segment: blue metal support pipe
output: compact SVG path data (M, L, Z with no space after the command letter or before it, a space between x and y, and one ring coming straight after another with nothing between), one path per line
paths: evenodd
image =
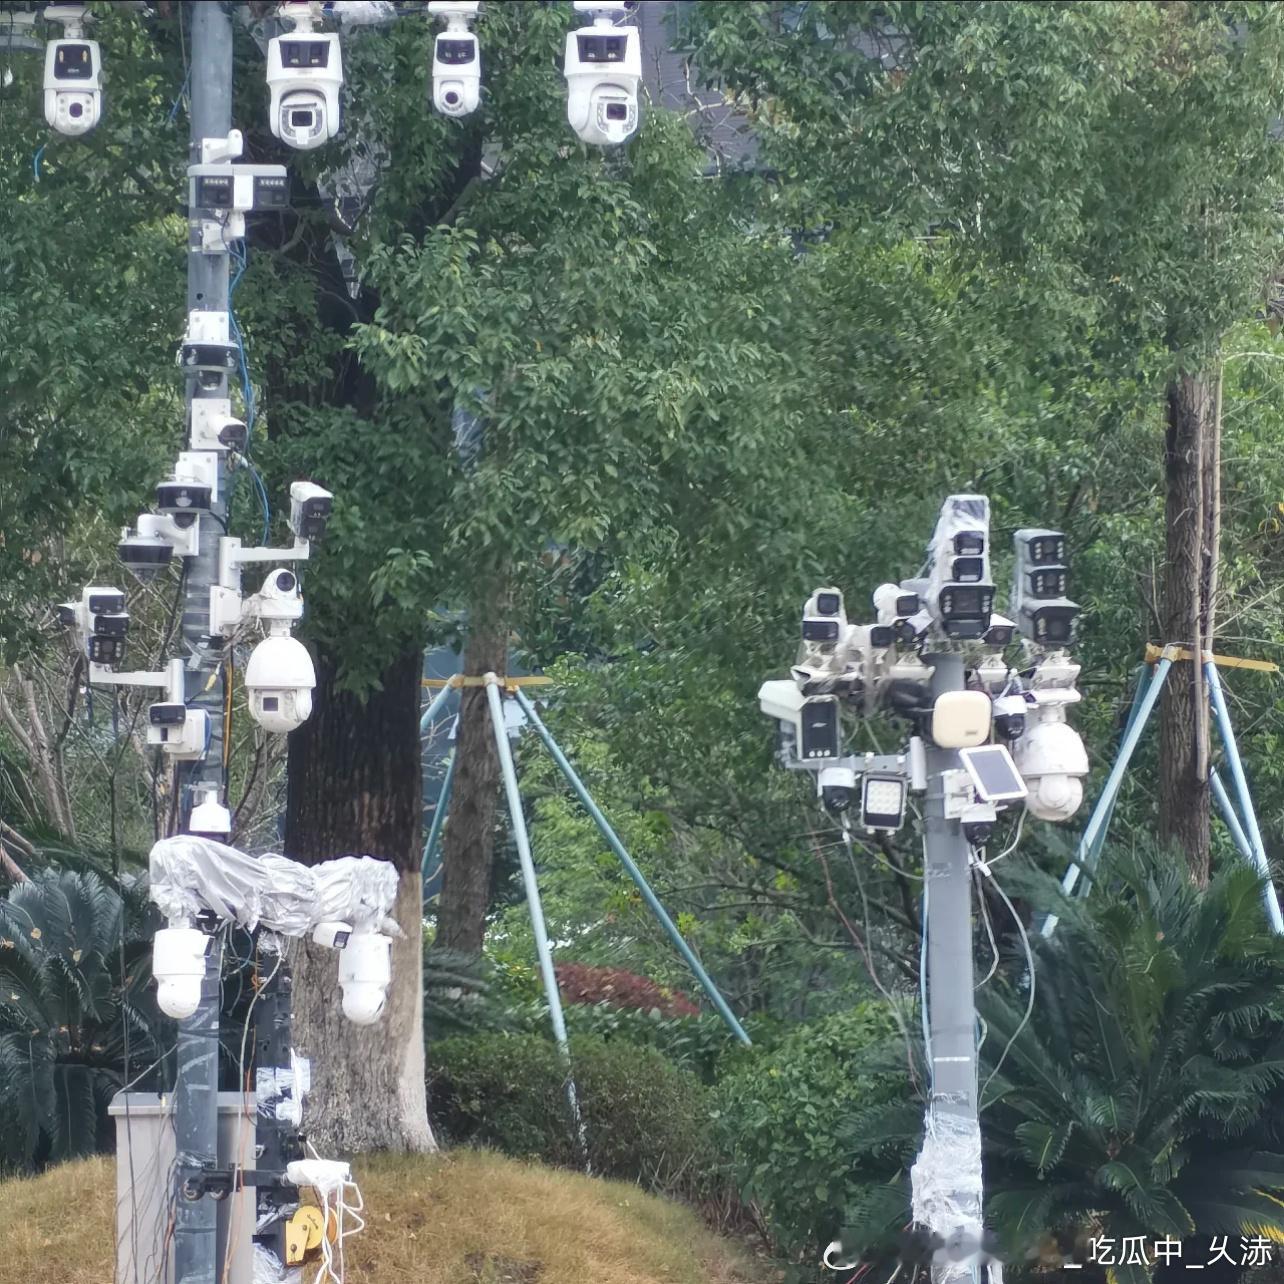
M446 770L423 851L421 863L421 881L426 888L430 866L437 850L450 802L457 759L455 754L452 750L447 759Z
M518 852L542 979L550 1010L550 1018L559 1052L567 1071L566 1091L572 1119L587 1169L587 1139L571 1068L568 1039L527 829L500 696L501 680L493 673L486 673L485 681L493 728L505 788L510 820Z
M1275 934L1284 934L1284 921L1260 830L1253 806L1215 662L1209 657L1204 660L1203 667L1211 703L1216 717L1233 783L1235 787L1250 849L1250 858L1265 881L1263 897L1267 914ZM1212 779L1215 795L1220 788L1224 798L1225 792L1214 774ZM1229 806L1228 798L1223 806L1224 812Z
M631 858L615 831L591 797L587 789L541 719L532 701L517 687L515 698L586 811L597 826L608 845L619 860L671 942L681 955L725 1023L742 1045L751 1046L751 1040L713 981L681 934L650 886L641 870Z
M420 725L420 735L427 733L434 719L444 704L453 688L451 684L447 683L435 695L422 715Z
M1079 894L1086 892L1100 850L1099 836L1103 836L1131 759L1164 685L1173 661L1173 648L1166 647L1156 665L1143 697L1134 706L1133 714L1114 763L1076 850L1075 860L1067 870L1062 881L1062 889L1068 895L1074 894L1081 875L1087 871L1084 887ZM1041 936L1048 938L1054 933L1058 920L1056 915L1049 914L1044 917L1039 929Z

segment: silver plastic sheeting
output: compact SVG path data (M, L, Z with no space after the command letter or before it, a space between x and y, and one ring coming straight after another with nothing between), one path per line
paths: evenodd
M250 930L261 927L284 936L303 937L322 921L342 921L354 927L397 934L392 914L398 887L398 873L390 863L367 856L348 856L309 867L276 854L253 856L209 839L181 835L157 841L150 854L150 895L169 922L189 921L204 910Z
M971 1279L982 1234L982 1197L983 1193L980 1126L975 1119L928 1111L923 1145L911 1171L913 1223L929 1229L949 1244L961 1242L969 1246L971 1259L945 1262L940 1279Z

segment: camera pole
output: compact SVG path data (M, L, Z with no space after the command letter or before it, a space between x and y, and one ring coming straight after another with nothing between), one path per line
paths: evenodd
M980 1247L982 1190L978 1105L971 909L970 850L960 819L948 817L947 774L961 768L958 750L930 747L927 751L927 788L924 804L925 855L924 886L927 974L928 1064L930 1100L927 1136L915 1168L916 1206L920 1199L950 1213L950 1222L977 1239L972 1251ZM932 697L965 689L964 657L956 652L927 655L924 660L933 667ZM971 1267L936 1256L931 1277L938 1283L972 1275ZM928 1209L915 1207L915 1221L926 1225L937 1222Z
M207 1195L189 1199L185 1192L194 1174L217 1163L218 1044L220 959L217 948L207 955L200 1005L194 1015L179 1023L174 1109L177 1197L174 1243L175 1284L214 1284L217 1278L216 1203ZM182 637L188 657L190 704L207 711L210 733L204 758L178 765L177 786L182 828L186 828L193 804L205 797L218 802L224 793L223 756L223 703L218 681L219 656L209 648L210 587L217 582L219 540L226 520L225 473L221 457L217 456L217 497L209 513L200 514L200 551L188 564L182 620ZM227 136L231 129L232 31L230 14L222 4L189 5L191 45L190 162L201 163L201 139ZM202 253L200 222L189 220L187 309L225 312L229 303L229 253ZM188 425L192 401L201 397L228 397L226 376L215 388L199 389L197 380L187 380Z

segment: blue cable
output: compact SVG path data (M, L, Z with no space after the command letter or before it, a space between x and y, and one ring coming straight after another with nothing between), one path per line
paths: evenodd
M33 169L34 181L41 181L40 163L47 146L47 143L40 146L33 156Z
M173 103L167 117L167 123L173 123L177 115L180 106L187 92L190 83L191 69L189 65L183 82Z

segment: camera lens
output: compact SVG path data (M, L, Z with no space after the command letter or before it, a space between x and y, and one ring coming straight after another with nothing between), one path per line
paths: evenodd
M276 589L284 594L293 591L296 585L296 576L292 573L288 571L281 571L276 577Z
M817 598L817 612L822 615L829 616L836 616L841 608L841 599L838 593L818 593Z
M74 119L78 119L83 116L84 109L82 104L78 102L74 102L69 105L68 113Z
M457 106L460 100L460 96L455 90L449 90L443 95L445 103L449 106Z
M627 106L622 103L609 103L606 107L606 119L616 121L623 121L627 119Z
M309 109L293 109L290 115L290 123L293 128L311 129L313 125L313 112Z

